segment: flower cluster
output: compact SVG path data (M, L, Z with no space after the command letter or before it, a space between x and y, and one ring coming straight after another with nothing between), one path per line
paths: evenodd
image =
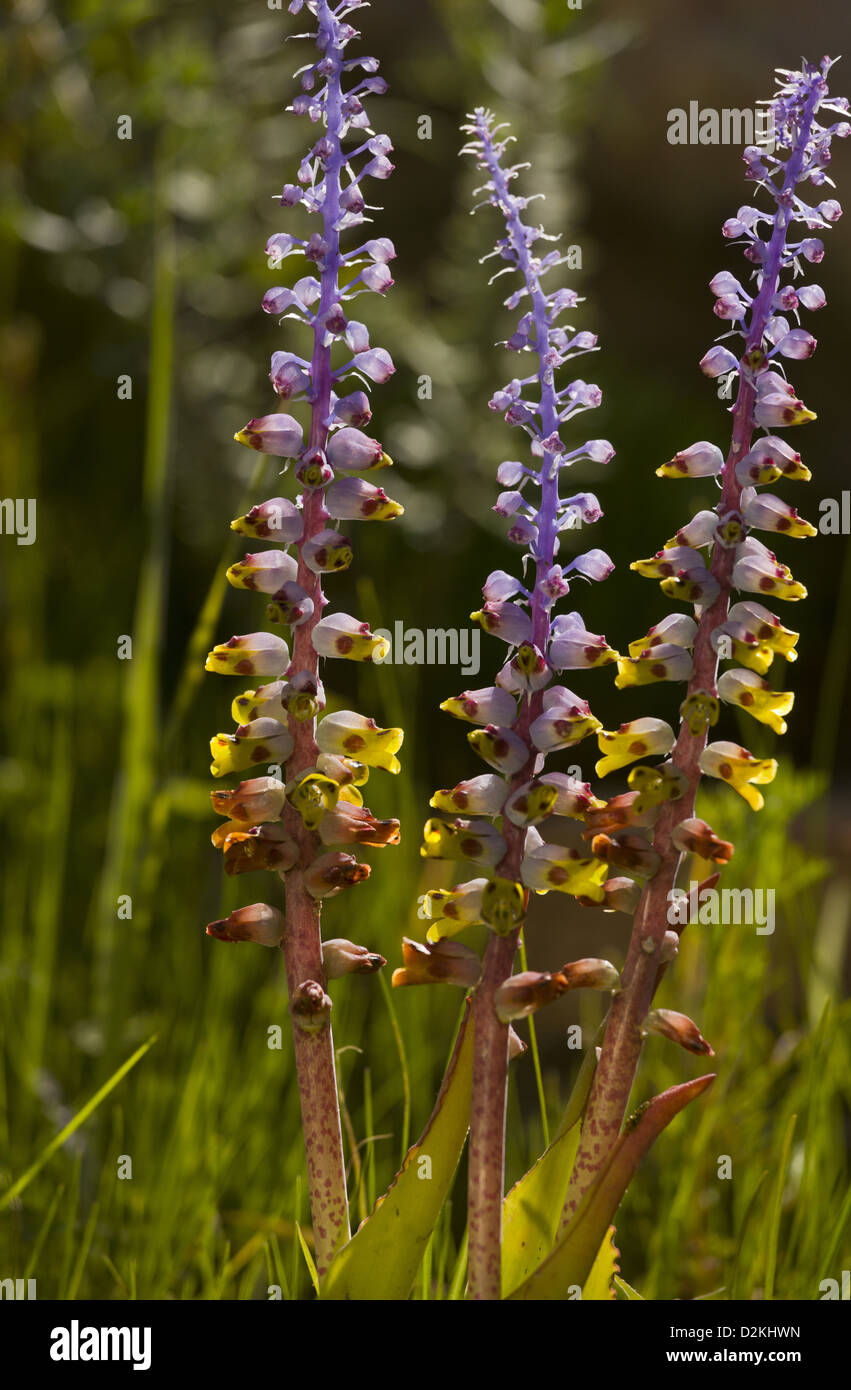
M318 59L300 71L302 91L290 108L319 128L317 137L301 163L296 183L284 185L279 204L318 215L320 228L307 237L279 231L265 246L270 265L287 268L294 257L308 262L308 273L266 291L262 309L279 320L294 320L313 340L309 359L288 348L272 353L270 379L279 403L276 412L252 419L234 436L241 444L282 461L282 475L292 470L297 496L269 498L232 522L232 530L267 546L231 566L226 575L232 586L264 595L267 626L288 629L290 642L274 630L233 637L209 653L207 670L256 679L232 704L235 732L216 734L211 743L214 777L268 770L212 795L213 809L225 819L212 838L230 875L268 868L290 885L295 874L319 915L319 902L368 877L369 867L355 858L356 847L398 843L399 821L376 819L364 804L362 790L373 767L397 772L402 730L379 728L372 719L346 709L320 717L325 705L319 658L373 661L387 646L363 621L344 613L324 614L323 577L346 570L354 554L343 523L392 519L403 511L372 478L392 462L367 429L372 417L367 389L388 379L395 369L386 349L371 344L368 329L350 310L354 299L389 290L394 247L388 239L366 237L368 183L391 175L390 139L371 130L364 99L387 89L374 57L348 58L345 51L357 32L345 19L363 0L332 6L321 0L292 0L291 13L306 9L318 20ZM273 907L256 904L207 929L218 939L288 945L286 919ZM383 958L336 942L332 974L379 967ZM295 1020L310 1031L328 1008L293 1008ZM301 404L310 407L309 434L291 410ZM324 998L322 978L297 982L299 989L314 982ZM352 232L354 245L343 251L340 241Z
M577 580L602 581L613 571L612 561L600 548L560 559L562 540L602 516L598 499L589 492L571 493L565 482L571 465L582 459L604 464L615 454L610 442L596 438L574 446L564 441L565 428L602 402L600 387L569 375L574 360L596 350L596 336L565 321L581 301L572 289L547 289L546 277L565 263L560 251L540 245L558 240L523 218L531 199L510 190L522 166L507 167L505 158L510 142L489 112L479 109L464 128L470 139L465 149L486 174L485 201L501 213L506 231L491 254L506 263L497 275L519 271L520 285L506 301L507 309L523 311L505 347L531 366L494 394L489 406L527 438L527 459L503 462L496 473L501 489L493 511L508 521L508 538L522 549L522 579L498 569L484 582L482 607L471 615L485 631L505 643L508 652L493 685L446 700L440 708L473 726L467 741L489 770L433 795L431 806L441 814L425 823L422 856L471 863L479 873L451 889L431 890L423 898L431 954L418 956L417 969L396 972L395 985L447 979L469 989L482 969L476 953L450 954L440 944L470 925L485 923L495 935L515 940L527 910L529 893L564 892L587 904L619 905L630 891L613 856L548 844L540 830L552 816L582 821L605 808L588 783L566 772L545 769L548 756L573 748L602 728L583 697L560 683L561 674L605 666L619 659L604 637L589 631L579 611L555 612ZM525 976L493 1000L493 1009L502 1024L531 1012L566 988L565 969L538 977L538 985ZM573 972L572 983L612 989L618 974L612 969Z
M647 751L671 757L657 767L635 766L629 776L632 797L623 797L624 817L612 838L627 844L642 824L655 824L650 873L638 903L621 993L613 1002L563 1218L567 1222L618 1139L645 1032L660 1032L694 1051L703 1044L695 1025L650 1007L665 964L676 949L676 933L666 932L671 895L685 855L716 868L729 861L734 848L693 812L701 774L726 782L756 811L765 804L760 788L774 780L778 763L729 740L707 741L721 716L721 704L735 706L780 734L795 697L767 679L776 656L794 662L797 637L766 604L804 599L806 590L755 532L802 538L816 533L783 498L762 490L780 481L808 480L810 473L780 431L814 419L787 379L784 364L811 357L817 341L800 323L800 312L821 309L826 297L818 283L796 284L825 254L820 235L842 215L838 201L804 196L807 184L820 193L829 180L831 140L851 134L847 100L829 97L830 58L795 72L780 69L772 110L776 154L754 147L744 150L746 176L768 195L771 207L742 206L723 226L724 237L743 246L750 273L741 280L723 270L710 281L717 318L729 326L700 362L705 375L723 379L719 395L728 395L737 383L731 446L726 458L714 443L699 440L656 470L662 478L719 478L720 496L714 509L698 510L656 554L631 565L638 574L658 581L665 596L693 608L693 614L670 613L629 645L629 656L618 660L619 687L663 681L688 682L677 736L665 720L634 719L613 736L600 735L601 747L616 755L601 771L625 765ZM824 124L823 112L840 117ZM731 664L718 675L721 660Z
M777 432L815 419L787 379L785 364L811 357L817 341L800 323L801 312L823 308L826 295L817 283L796 284L825 254L821 233L842 216L839 202L829 197L817 202L803 197L806 184L821 192L829 176L831 138L849 135L846 99L830 99L827 83L830 59L797 72L781 71L772 110L777 154L753 147L745 150L746 175L770 196L770 209L744 205L722 228L725 237L743 246L750 273L744 282L725 269L710 281L717 317L730 327L700 361L709 378L724 377L727 391L738 382L732 445L727 460L715 444L700 440L656 470L664 478L720 477L720 497L715 509L698 511L654 556L631 565L640 575L659 580L666 596L694 607L695 618L678 613L667 617L630 645L630 656L617 662L619 687L661 681L689 682L673 762L686 773L686 785L701 773L728 782L756 811L764 805L760 787L773 780L778 764L725 739L703 746L709 729L719 721L721 704L734 705L781 735L795 698L790 691L775 690L767 677L777 655L794 662L798 638L765 603L798 601L807 595L803 587L756 532L801 539L817 532L786 500L765 489L778 482L810 479L799 453ZM660 721L653 721L659 739L674 747L674 732ZM825 126L818 118L825 111L841 118ZM719 659L732 663L716 679Z

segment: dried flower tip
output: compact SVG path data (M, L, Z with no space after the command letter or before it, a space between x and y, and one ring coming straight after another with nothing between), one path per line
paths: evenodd
M373 974L383 968L387 963L385 958L379 954L371 953L367 948L343 939L332 939L322 943L322 957L327 979L339 978L351 973Z
M776 775L778 765L775 759L757 759L748 750L729 742L710 743L704 750L699 761L700 769L704 774L724 780L745 799L755 812L764 806L764 796L751 784L764 785L772 782Z
M681 822L672 832L672 844L683 853L693 853L703 859L723 864L728 863L734 852L734 845L719 838L708 823L698 818L689 818Z
M597 734L599 749L605 756L596 763L596 775L602 777L643 757L655 754L668 754L674 746L675 740L674 732L666 722L654 718L646 717L623 723L617 731L601 731Z
M284 931L284 922L281 912L276 908L260 902L235 910L228 917L209 924L206 929L206 934L219 940L233 943L250 942L269 947L280 946Z
M308 892L316 899L334 896L344 889L356 885L370 876L370 865L359 863L353 856L342 851L332 851L318 857L305 872L304 881Z
M625 832L614 837L603 834L595 835L591 842L591 851L595 858L603 861L613 868L644 878L652 877L658 870L661 862L660 857L639 833Z
M614 965L606 960L598 958L584 958L562 966L560 973L565 981L567 989L580 988L589 988L602 991L613 991L620 987L620 974Z
M217 814L248 824L256 824L279 819L283 808L285 791L284 784L276 778L266 776L241 782L236 789L210 792L213 809Z
M325 845L334 845L356 843L378 848L398 844L400 840L400 824L397 819L377 820L368 808L351 804L341 798L334 807L323 816L318 827L319 837Z
M500 1022L504 1024L529 1016L561 995L567 987L562 977L557 973L525 971L510 977L494 993L494 1008Z
M394 987L423 984L455 984L466 990L472 988L478 981L481 971L481 961L476 952L458 942L442 940L428 946L404 937L402 944L404 967L394 971L391 982Z
M229 875L237 875L263 869L285 874L299 862L299 851L296 843L278 822L245 828L244 824L228 834L223 846L225 872Z
M314 1035L328 1026L333 1002L318 982L309 980L300 984L294 992L290 1001L290 1010L294 1023L301 1031Z
M395 755L402 745L404 734L400 728L380 729L373 720L352 711L342 710L325 716L319 723L316 736L319 750L325 755L340 755L369 767L380 768L395 774L400 771L401 765Z
M644 1020L644 1031L656 1033L675 1042L688 1051L698 1055L714 1055L712 1047L702 1036L696 1025L685 1015L672 1010L658 1009L650 1012Z

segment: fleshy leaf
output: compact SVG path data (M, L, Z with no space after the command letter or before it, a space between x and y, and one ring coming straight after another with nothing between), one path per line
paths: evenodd
M530 1276L553 1248L579 1142L579 1124L590 1090L596 1064L596 1052L592 1047L586 1054L558 1132L548 1147L526 1174L510 1189L503 1203L502 1281L503 1297Z
M447 1195L465 1143L468 1130L472 1088L473 1036L468 1005L432 1116L420 1139L410 1148L392 1184L349 1242L335 1255L321 1286L322 1299L372 1301L407 1300L427 1245ZM430 1181L420 1179L420 1159L430 1159Z
M707 1088L715 1078L710 1074L667 1090L652 1100L636 1114L613 1148L606 1164L584 1196L556 1248L531 1276L509 1296L514 1300L563 1300L570 1285L584 1285L594 1264L606 1231L639 1163L656 1137L684 1106Z
M617 1274L614 1278L614 1287L623 1300L630 1301L645 1301L641 1294L618 1275Z
M615 1226L610 1226L604 1238L587 1279L582 1288L582 1301L614 1301L616 1296L613 1286L613 1281L619 1269L618 1260L621 1253L614 1242Z

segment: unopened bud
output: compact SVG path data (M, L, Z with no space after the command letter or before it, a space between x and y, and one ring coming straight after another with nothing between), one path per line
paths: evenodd
M700 1055L714 1055L712 1047L702 1036L695 1023L684 1014L669 1009L658 1009L650 1012L644 1020L644 1029L649 1032L654 1032L675 1042L688 1051Z
M367 948L353 943L345 939L333 939L322 943L322 957L328 979L339 978L350 973L359 973L370 974L375 973L386 965L386 958L376 953L371 953Z
M402 943L404 967L394 971L391 983L396 988L410 985L450 983L466 989L472 988L478 981L481 971L481 961L476 952L460 943L448 939L426 945L404 937Z
M332 1005L332 1001L317 981L308 980L299 985L290 1002L290 1011L295 1023L302 1031L313 1034L317 1033L326 1027L329 1021Z
M284 932L284 924L281 912L274 907L260 902L235 910L226 918L215 921L207 926L206 934L219 940L233 943L250 942L269 947L279 946Z

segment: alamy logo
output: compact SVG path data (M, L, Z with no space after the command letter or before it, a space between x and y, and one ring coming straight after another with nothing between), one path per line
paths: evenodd
M374 629L374 636L385 639L390 645L385 657L374 656L374 661L386 664L426 665L447 665L460 666L463 675L474 676L480 671L480 645L481 633L479 629L423 629L405 628L401 621L396 620L392 634L389 629Z
M148 1370L151 1365L151 1327L104 1327L80 1326L79 1320L72 1320L70 1327L54 1327L51 1332L50 1358L55 1361L132 1361L134 1370Z
M36 541L36 522L37 504L36 499L6 498L0 500L0 534L17 536L17 545L29 546Z
M753 109L724 108L720 109L701 108L698 101L692 100L687 108L671 108L667 114L668 125L667 140L671 145L731 145L756 146L771 153L775 145L775 132L773 108L769 106Z
M682 888L672 888L668 894L667 921L672 925L755 925L757 935L772 935L775 929L774 889L701 888L698 882L690 882L688 893Z

